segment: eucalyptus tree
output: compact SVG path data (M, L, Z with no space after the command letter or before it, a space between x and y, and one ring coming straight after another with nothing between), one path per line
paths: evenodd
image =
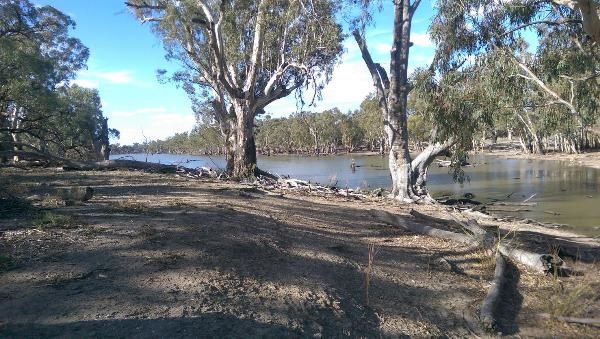
M354 118L363 132L364 137L370 151L374 151L376 146L379 146L379 152L384 155L385 147L385 138L383 126L384 126L382 116L379 110L377 100L375 96L371 94L361 102L359 111L354 116Z
M461 134L466 129L467 124L460 125L449 123L445 125L447 133L434 133L429 146L413 159L409 151L408 112L408 96L413 86L408 75L408 64L410 47L414 44L410 40L412 22L415 13L421 3L420 0L402 0L392 1L394 9L394 20L392 32L392 44L390 54L389 76L384 67L373 61L364 36L364 29L371 19L373 8L381 5L384 1L360 1L363 15L354 24L353 35L372 78L379 111L382 117L388 151L389 166L392 182L392 190L391 197L398 200L407 202L422 201L431 201L426 186L427 168L435 158L457 143L457 139L454 134ZM439 86L453 83L449 81L435 83L429 80L435 80L436 75L433 69L423 71L418 79L422 82L423 93L439 97L444 95L445 90ZM440 119L435 118L435 122L445 122L442 114ZM441 108L447 107L444 102ZM431 111L440 113L438 109Z
M46 122L59 113L60 104L59 91L85 64L88 56L88 50L79 40L70 36L68 30L76 25L68 16L50 6L36 6L28 0L0 0L0 132L3 142L4 154L10 153L6 146L8 140L12 142L13 153L19 153L24 147L35 148L33 141L51 141L57 130L51 130ZM43 140L49 136L50 140ZM15 154L15 161L19 156Z
M184 69L178 74L199 89L199 94L212 103L217 121L230 121L234 134L232 145L233 161L231 172L234 177L247 177L256 174L256 153L253 126L255 117L263 112L270 103L294 93L300 101L304 102L304 93L310 93L310 97L318 96L324 85L328 81L342 51L342 30L335 20L338 3L332 0L225 0L217 1L195 0L131 0L126 3L141 22L151 23L155 32L162 38L169 57L179 61Z
M579 152L582 148L584 136L597 119L600 69L597 38L593 31L594 12L597 20L597 3L589 2L595 9L593 13L587 11L583 1L538 1L528 0L506 1L472 1L440 0L438 4L439 9L431 27L431 37L438 42L439 52L435 67L442 69L462 64L474 55L488 53L497 55L497 63L490 67L496 70L495 76L499 81L496 88L507 93L516 119L521 127L522 135L531 146L524 146L534 152L542 153L544 148L542 138L552 131L566 134L565 139L571 152Z

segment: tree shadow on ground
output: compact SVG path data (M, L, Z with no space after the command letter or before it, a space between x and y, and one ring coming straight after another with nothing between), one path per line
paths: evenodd
M216 189L208 187L179 187L175 185L154 185L150 183L133 187L104 185L98 188L99 196L82 205L60 208L85 220L92 232L71 233L72 243L64 239L64 254L39 258L9 274L12 281L25 282L18 286L6 286L0 277L0 286L10 287L0 298L0 319L5 319L13 333L37 335L38 331L73 333L80 327L92 335L106 336L132 333L132 328L144 327L141 332L152 337L153 321L162 324L155 336L171 336L176 326L201 330L191 319L218 325L209 329L221 331L220 323L228 323L243 336L255 336L248 327L262 329L256 336L299 336L318 334L328 337L347 335L361 337L380 337L385 316L401 323L393 335L406 335L405 329L421 327L439 330L433 333L466 336L470 334L461 312L483 295L476 276L437 271L430 267L430 259L440 251L446 255L470 255L463 247L447 246L447 242L414 235L376 221L365 209L271 196L258 200L246 195L255 193L237 189ZM137 194L139 187L153 214L115 213L109 203L131 193ZM371 285L372 304L365 306L365 268L369 243L383 239L391 241L380 243ZM85 319L103 318L116 311L115 319L82 321L61 315L68 310ZM42 279L45 274L71 272L67 277L50 281ZM164 204L162 200L177 198L185 194L185 204ZM193 311L179 312L181 318L161 309L183 307ZM468 258L456 263L471 267L476 262ZM94 186L94 180L86 179L85 185ZM429 269L435 271L435 279L426 273ZM507 327L516 319L506 318ZM63 325L41 325L62 321ZM158 320L141 320L141 315ZM295 324L283 321L282 315ZM263 325L271 321L278 325Z
M272 338L288 338L303 337L303 332L293 331L285 326L261 323L250 319L241 319L230 314L216 313L211 313L183 318L133 319L125 319L82 321L54 324L7 324L0 327L0 333L3 338L43 338L58 337L103 338L143 338L162 337L166 334L172 337L181 338L208 338L212 337L231 338L247 338L251 337Z
M520 278L520 274L518 269L512 262L507 260L506 263L506 272L505 270L506 279L499 298L499 304L496 309L495 315L497 320L496 329L504 335L513 335L519 333L519 328L517 318L521 309L523 301L523 297L519 291L518 286Z

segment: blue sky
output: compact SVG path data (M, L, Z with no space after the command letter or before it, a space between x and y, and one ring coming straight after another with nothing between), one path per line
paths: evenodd
M78 24L72 34L83 42L90 50L88 69L80 72L75 81L79 85L98 89L102 100L104 113L109 119L110 126L121 131L121 138L117 142L124 144L144 141L144 136L150 139L163 139L174 133L188 131L193 128L195 121L187 95L173 84L159 84L154 73L158 69L177 70L177 64L165 60L163 48L159 39L152 34L149 25L140 25L126 8L123 0L33 0L37 5L50 5L71 16ZM316 111L337 107L344 112L358 108L361 102L373 89L369 74L353 39L349 38L345 42L346 51L341 64L337 66L332 80L323 93L323 100L317 103L316 107L304 108ZM434 48L426 32L433 12L433 2L423 0L413 22L412 39L414 46L411 50L409 65L411 69L428 64L433 56ZM367 42L376 62L389 66L389 55L393 17L390 0L382 12L375 16L376 25L367 30ZM295 99L291 96L273 103L265 110L274 117L287 115L297 110Z

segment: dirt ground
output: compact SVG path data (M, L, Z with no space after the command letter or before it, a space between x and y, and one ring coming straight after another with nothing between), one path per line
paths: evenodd
M369 214L369 209L384 209L407 217L411 207L432 215L448 213L437 206L405 206L380 198L359 201L286 192L268 192L243 184L134 172L64 172L60 170L38 170L0 169L0 233L0 338L65 337L309 337L313 338L360 337L473 337L497 334L482 332L478 319L480 305L490 284L494 269L491 259L481 251L449 241L418 235L382 223ZM539 319L537 313L591 318L600 316L600 278L596 260L600 258L599 241L565 233L484 218L481 224L525 246L550 251L559 247L578 259L567 261L577 274L561 278L533 274L514 264L499 313L498 334L523 337L600 337L600 328ZM76 185L93 187L95 194L90 201L68 205L52 196L57 189ZM5 198L33 196L33 204ZM369 270L368 261L370 244L375 257ZM369 287L364 283L371 270Z

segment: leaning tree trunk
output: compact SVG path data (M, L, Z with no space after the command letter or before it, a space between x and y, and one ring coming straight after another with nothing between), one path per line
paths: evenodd
M450 139L443 143L437 142L430 145L417 156L411 163L412 173L413 190L418 196L428 198L430 197L426 186L427 178L427 172L430 165L432 164L436 157L445 152L455 143L453 139Z
M254 176L256 172L257 166L256 148L255 144L253 126L254 128L254 115L246 104L242 102L243 103L236 103L234 107L237 119L235 131L235 138L233 162L233 169L232 176L236 178L248 178Z

